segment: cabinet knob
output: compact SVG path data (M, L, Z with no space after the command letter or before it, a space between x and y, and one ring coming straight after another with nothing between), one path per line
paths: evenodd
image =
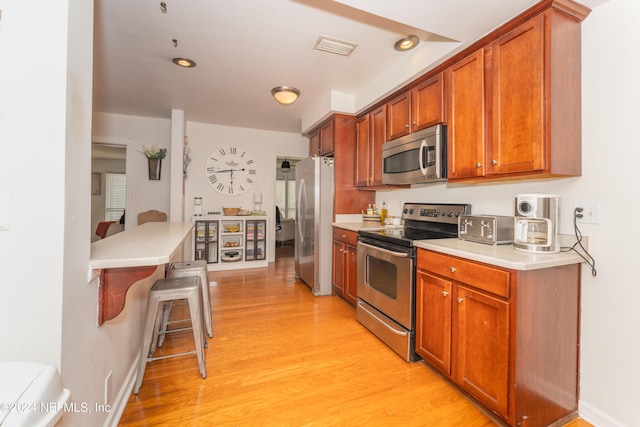
M457 300L458 303L462 303L464 300L464 298L458 297Z
M449 295L449 292L445 291L442 291L442 296L445 297Z
M342 237L343 239L346 238L346 235L343 234Z
M477 164L476 162L476 167L479 168L483 165L482 164L478 162Z
M496 165L498 163L497 160L493 159L491 162L492 165Z
M450 270L453 274L456 270L457 269L453 266L452 267L451 265Z

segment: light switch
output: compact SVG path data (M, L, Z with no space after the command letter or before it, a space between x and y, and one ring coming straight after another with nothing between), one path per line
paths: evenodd
M4 230L9 228L10 199L10 194L7 192L0 192L0 230Z

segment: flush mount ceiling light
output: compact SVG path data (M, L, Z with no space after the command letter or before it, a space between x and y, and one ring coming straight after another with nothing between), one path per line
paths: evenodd
M277 102L283 105L289 105L294 103L298 98L300 94L299 90L293 87L285 86L280 86L272 89L271 92L273 96Z
M188 68L192 68L196 66L196 63L192 60L184 58L173 58L172 61L175 64L182 67Z
M404 37L397 41L394 45L394 49L398 51L407 51L412 49L418 45L420 40L417 36L413 35L408 36Z

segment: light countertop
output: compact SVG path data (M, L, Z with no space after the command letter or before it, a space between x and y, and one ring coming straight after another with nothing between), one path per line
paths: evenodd
M332 224L333 226L356 232L363 229L372 230L380 230L384 228L380 223L376 224L374 223L368 224L361 222L336 222Z
M490 245L467 241L456 238L440 239L414 241L414 246L446 254L514 270L530 270L554 267L586 262L575 252L561 252L553 254L531 253L516 250L513 245ZM356 232L360 230L379 230L390 227L397 228L402 226L383 226L375 223L353 222L333 222L333 226ZM574 241L572 236L559 235L560 246L571 246ZM585 246L589 241L585 239Z
M414 246L468 259L514 270L533 270L580 263L585 261L574 251L551 254L535 254L516 250L513 245L491 245L461 240L456 238L440 239L414 241Z
M194 226L193 222L166 223L162 222L151 222L95 242L91 245L90 268L94 269L117 268L160 265L170 262L175 251L179 249L181 244L190 234Z

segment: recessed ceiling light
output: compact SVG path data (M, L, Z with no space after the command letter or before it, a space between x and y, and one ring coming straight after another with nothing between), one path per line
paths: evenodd
M182 67L188 68L192 68L196 66L196 63L192 60L184 58L173 58L172 61L173 63Z
M404 37L397 41L394 45L394 49L398 51L406 51L412 49L418 45L420 40L417 36L413 35L408 36Z

